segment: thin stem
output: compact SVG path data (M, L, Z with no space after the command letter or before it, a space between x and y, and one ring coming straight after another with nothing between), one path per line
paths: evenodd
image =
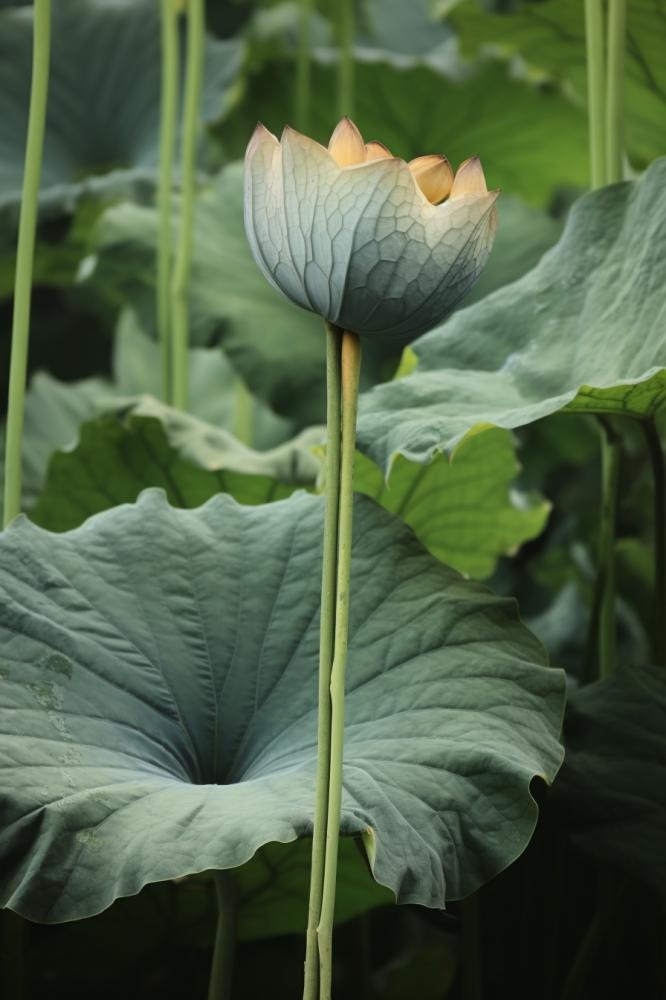
M298 129L302 132L307 133L309 126L309 119L311 80L311 30L312 0L300 0L299 35L299 41L296 68L296 85L295 118Z
M49 79L51 0L34 0L33 47L31 90L23 182L19 223L12 329L6 440L4 506L4 526L8 525L20 512L22 492L22 444L24 417L24 404L28 358L32 283L35 237Z
M181 160L181 210L179 236L172 280L172 394L173 404L180 409L186 409L188 400L188 289L191 266L196 185L196 156L201 94L203 75L205 18L204 13L204 0L187 0L187 61L186 65Z
M172 213L173 169L178 107L179 77L179 46L178 31L179 11L175 0L161 0L161 94L159 171L157 195L158 218L156 311L158 332L162 358L162 397L167 402L171 402L170 332L169 327L170 301L170 277L172 258Z
M602 503L600 515L599 551L598 562L599 584L601 592L599 623L599 676L603 678L612 675L616 666L616 620L615 597L615 558L614 549L619 481L620 457L620 439L608 422L600 420L602 428L601 442L602 490Z
M666 665L666 465L659 435L654 419L641 422L645 435L652 468L654 491L654 572L653 651L656 664Z
M608 61L606 107L606 183L615 183L623 179L624 71L626 32L626 0L609 0L608 15Z
M232 871L222 870L213 872L218 906L218 918L209 986L208 1000L230 1000L232 993L233 966L236 932L235 886Z
M254 399L241 376L235 376L233 388L233 433L237 440L248 446L252 446L253 440L254 410Z
M342 438L341 446L337 566L335 635L330 689L331 703L331 742L328 807L324 877L321 914L318 930L320 962L320 1000L330 1000L332 984L332 942L336 889L339 834L341 812L344 735L345 670L347 657L353 510L353 477L356 435L356 423L361 357L360 341L356 334L344 330L342 344L341 367L341 416Z
M338 8L339 60L339 116L353 116L354 112L354 35L355 31L354 0L338 0L339 4Z
M585 16L587 63L587 83L591 184L594 189L606 184L606 173L605 169L606 157L604 100L605 86L603 0L585 0Z
M321 914L323 888L329 787L331 724L331 706L330 689L335 627L335 617L341 441L341 354L342 332L336 327L326 323L327 357L327 437L326 460L326 506L324 528L321 603L318 702L318 747L310 890L305 967L304 1000L317 1000L319 984L319 959L317 930Z

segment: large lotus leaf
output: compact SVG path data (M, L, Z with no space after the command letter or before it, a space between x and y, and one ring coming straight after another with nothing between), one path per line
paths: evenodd
M361 400L359 438L362 448L378 462L387 464L397 452L415 461L424 461L438 449L449 449L477 424L515 428L565 408L574 412L623 414L643 419L655 412L666 398L666 344L663 333L666 314L666 158L655 162L641 181L618 184L586 195L573 206L561 239L526 276L451 317L413 344L419 366L411 375L374 389Z
M369 496L410 525L423 544L439 559L463 573L478 578L488 577L494 570L499 556L514 553L523 542L538 535L544 527L550 508L548 502L509 489L520 468L510 433L497 429L465 438L449 459L439 454L427 465L412 463L401 457L394 462L386 479L379 467L363 455L358 455L355 476L355 489Z
M449 18L459 33L463 50L472 55L485 45L510 57L519 55L534 69L544 71L565 82L578 103L585 104L587 93L584 8L579 0L549 0L539 3L522 3L509 13L498 15L484 11L477 0L465 0L454 5ZM625 133L629 153L642 167L666 151L666 65L663 55L666 48L666 8L662 0L632 0L627 5L627 42L624 81Z
M191 311L191 342L202 346L218 342L253 392L279 412L296 413L304 424L321 420L325 386L325 340L322 321L312 314L295 307L270 286L252 260L243 223L243 165L235 162L224 169L211 186L199 194L196 209L192 270L189 290ZM93 281L103 284L112 283L141 309L143 324L149 328L154 316L153 261L157 227L156 210L127 203L114 207L104 214L97 231L101 260Z
M0 901L30 919L56 922L100 912L117 897L136 893L145 883L245 863L265 842L286 842L311 833L314 795L319 584L324 499L301 493L277 503L246 508L224 495L193 511L170 509L160 491L146 491L136 505L115 507L68 534L50 534L21 518L0 535L0 636L2 651ZM562 758L558 738L563 700L563 675L545 665L543 649L518 620L515 604L460 578L426 553L410 531L365 497L356 498L342 833L365 837L375 878L405 901L440 907L449 898L467 894L514 859L529 839L537 814L528 786L535 774L551 780Z
M458 60L449 71L419 66L401 70L376 54L355 64L355 120L367 138L382 140L397 155L407 159L429 152L443 152L456 165L474 153L480 155L490 188L500 187L534 205L548 204L554 189L561 185L588 186L586 115L564 98L557 88L516 78L499 62L480 62L461 73ZM292 68L276 61L252 78L243 108L231 113L220 132L230 155L241 155L249 138L248 121L249 111L277 135L291 119ZM337 74L335 65L314 64L313 69L313 92L317 99L311 103L309 134L326 144L335 123Z
M40 199L43 210L71 210L84 192L105 196L151 192L154 181L158 147L160 86L160 38L159 5L151 0L60 0L53 5L51 68ZM0 13L0 208L16 212L20 200L30 88L32 49L32 8L26 7ZM242 51L239 43L207 39L202 115L206 121L216 121L226 112L237 87Z
M566 763L554 787L551 804L556 817L578 847L629 877L643 882L666 898L666 742L666 671L662 668L635 668L620 671L612 678L589 685L573 693L568 707L566 725Z
M29 512L32 520L51 531L65 531L78 526L89 516L117 505L134 501L143 489L153 486L163 488L171 504L178 507L197 507L219 492L229 493L242 504L258 504L287 497L298 485L315 483L320 466L311 449L321 441L322 430L315 428L305 431L297 438L264 453L249 449L227 432L160 404L149 396L137 401L119 402L115 412L105 414L80 426L77 443L67 450L55 452L50 461L44 487L35 506Z

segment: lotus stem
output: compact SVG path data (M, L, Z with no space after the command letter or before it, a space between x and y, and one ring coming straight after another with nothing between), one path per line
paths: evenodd
M172 404L183 410L188 406L188 351L189 343L188 296L192 254L196 185L196 158L203 73L205 28L204 0L188 0L186 8L187 14L187 59L185 77L181 162L181 208L178 244L172 278Z
M300 0L299 11L299 40L296 69L296 85L295 118L299 131L307 133L309 128L310 93L311 89L311 36L312 0Z
M318 928L321 915L324 876L329 787L331 724L331 672L334 648L336 595L341 444L341 355L342 331L330 324L326 324L327 362L327 406L326 489L326 504L324 525L320 631L318 700L318 746L310 889L306 943L305 974L303 1000L317 1000L319 984L319 961Z
M157 326L162 360L162 396L165 402L171 403L170 286L172 258L172 214L173 170L178 108L179 80L179 42L178 33L179 11L175 0L161 0L161 93L159 170L157 196L158 219L156 305Z
M603 0L585 0L585 32L586 36L588 112L591 185L593 190L606 184L606 152L604 103L605 83Z
M51 19L51 0L35 0L34 7L33 48L30 104L18 236L11 344L5 462L4 509L3 519L5 527L20 513L22 498L22 444L24 420L24 407L27 372L34 251L49 79Z
M608 35L607 58L608 63L606 105L606 183L615 183L621 181L623 177L624 86L624 74L626 23L626 0L609 0L608 15Z
M601 439L602 501L600 521L598 568L600 592L599 635L599 676L603 678L611 675L616 669L616 636L617 630L615 600L615 558L614 549L619 481L620 457L620 439L608 422L601 419L602 430Z
M461 961L462 965L462 994L463 1000L482 1000L481 956L482 952L481 947L479 900L477 892L461 900L462 936Z
M654 577L653 640L653 653L657 664L666 666L666 621L664 613L666 608L666 467L662 445L654 418L641 423L645 434L652 468L654 491Z
M253 442L254 408L254 399L245 382L240 376L236 376L233 385L233 433L237 440L248 446L252 446Z
M231 1000L234 956L236 933L235 883L230 870L218 870L213 873L217 900L218 917L208 995L208 1000Z
M338 22L339 42L339 105L340 115L351 117L354 113L354 45L355 23L353 0L339 0L339 18Z
M331 707L331 739L329 788L324 875L321 914L318 930L320 965L320 1000L331 1000L332 976L332 940L336 890L338 851L340 829L344 740L345 674L347 658L353 509L353 476L356 438L356 424L361 357L360 340L356 334L344 330L341 357L341 444L336 591L334 648L330 687Z

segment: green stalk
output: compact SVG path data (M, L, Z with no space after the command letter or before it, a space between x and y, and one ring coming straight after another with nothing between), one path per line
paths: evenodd
M593 188L602 187L606 182L606 149L604 99L605 88L603 0L585 0L585 29L586 35L588 110L591 183Z
M191 267L196 185L196 155L203 73L205 25L204 0L187 0L187 61L186 65L181 160L181 206L179 235L172 279L172 405L184 410L188 403L188 292Z
M295 118L297 128L304 133L308 133L311 83L311 26L312 0L300 0L299 35L299 40L296 69L296 85Z
M653 650L655 662L660 665L666 665L666 468L662 446L657 428L653 419L642 422L651 462L654 488L654 571Z
M335 628L334 649L330 688L331 704L331 739L329 788L324 877L321 912L318 930L320 963L320 1000L331 1000L332 976L332 942L336 889L339 834L341 811L344 739L345 670L347 657L353 510L353 477L356 435L356 423L361 357L360 340L356 334L344 330L342 343L341 366L341 425L342 429L339 503Z
M18 237L12 328L6 442L4 502L4 526L8 525L20 512L22 493L22 443L24 419L24 404L27 372L34 249L49 79L51 0L35 0L31 91Z
M606 106L606 183L615 183L623 179L623 141L624 97L624 69L626 34L626 0L609 0L608 15L608 64Z
M338 0L339 4L338 10L339 14L338 26L339 40L339 115L352 117L354 113L354 35L355 31L354 0Z
M330 688L334 646L341 446L341 354L342 332L332 324L326 324L327 354L327 402L326 505L324 528L320 631L318 701L318 748L308 924L306 938L305 974L303 1000L317 1000L319 984L318 926L321 914L324 874L329 785L331 726L331 703Z
M232 873L228 870L221 870L213 872L218 908L218 918L209 986L208 1000L231 1000L235 941L236 936L235 903L235 887Z
M245 382L239 375L234 378L233 391L233 433L237 440L246 445L251 447L253 442L254 410L254 399Z
M599 631L599 676L603 678L612 675L616 666L616 645L615 564L614 549L619 481L620 455L620 439L606 421L601 420L603 430L601 436L602 502L600 520L599 553L598 559L601 593Z
M162 357L162 397L167 402L171 403L170 336L169 324L170 302L170 277L172 258L172 215L173 169L178 107L179 79L179 46L178 31L179 11L175 0L161 0L161 91L159 171L157 197L158 216L156 309L157 325Z

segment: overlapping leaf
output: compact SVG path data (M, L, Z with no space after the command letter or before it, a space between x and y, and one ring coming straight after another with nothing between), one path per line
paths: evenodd
M1 903L37 920L57 922L99 912L117 897L135 893L147 882L245 863L263 843L287 842L311 832L314 799L319 581L323 500L304 494L261 507L242 507L224 496L194 511L172 510L159 492L147 491L137 505L115 508L67 534L50 534L21 519L0 536L0 637L2 648L0 771L5 815L0 836ZM515 606L460 578L428 555L408 530L363 497L356 502L342 832L365 836L375 877L403 899L441 908L445 899L466 894L513 860L529 839L537 810L528 788L534 774L552 779L562 757L558 738L563 696L562 674L545 666L542 648L517 619Z
M585 104L587 92L584 6L577 0L549 0L539 3L522 3L513 11L500 15L487 13L476 0L464 0L453 6L449 16L453 27L459 31L461 43L468 54L477 54L479 47L486 46L510 56L519 55L534 69L543 71L566 83L578 103ZM625 132L629 152L639 166L645 166L655 157L666 153L666 65L663 56L666 45L666 5L663 0L632 0L627 5L627 41L624 80Z
M588 413L609 413L644 418L656 412L666 399L666 344L663 336L666 309L666 231L662 222L666 209L666 159L656 161L641 181L615 185L585 196L574 205L559 243L523 278L463 310L413 344L419 361L417 370L407 377L374 389L362 399L358 438L364 451L381 464L389 464L397 452L414 461L425 461L438 450L449 450L471 429L480 424L514 428L562 409Z
M102 4L89 0L60 0L53 6L51 67L40 203L44 211L70 211L84 192L100 195L140 194L152 191L158 144L160 87L160 38L159 5L148 0L111 0ZM15 215L20 198L30 87L32 48L32 9L28 7L0 12L0 209ZM237 83L242 51L239 42L207 41L202 112L207 121L217 121L231 105Z

